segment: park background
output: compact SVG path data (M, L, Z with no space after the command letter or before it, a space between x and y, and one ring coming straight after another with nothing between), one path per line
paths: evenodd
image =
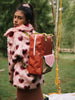
M7 48L7 42L6 37L3 37L3 35L6 31L8 28L13 27L13 18L14 12L17 6L19 6L22 2L31 3L33 6L35 10L36 14L37 31L41 33L43 33L44 32L49 34L49 33L54 35L55 38L55 25L53 19L52 7L50 2L52 1L50 0L3 0L1 1L0 2L0 100L15 100L16 96L16 88L12 87L9 82L8 73L8 66L7 55L7 51L6 46ZM62 0L62 20L61 37L61 42L60 49L63 49L63 51L60 51L59 56L58 62L59 66L59 73L61 84L61 92L64 93L71 93L75 92L75 73L74 69L75 65L75 0ZM45 75L45 82L42 86L43 93L47 94L49 93L58 92L56 88L55 82L56 72L56 65L54 62L53 69L50 73L49 73ZM54 5L55 15L56 13L56 0L52 0L54 1ZM55 44L56 42L54 38L54 40L54 52L55 50Z

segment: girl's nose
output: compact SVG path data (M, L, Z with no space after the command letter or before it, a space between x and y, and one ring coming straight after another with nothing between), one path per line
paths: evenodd
M16 19L15 17L14 22L16 22L17 24L18 20L17 17Z

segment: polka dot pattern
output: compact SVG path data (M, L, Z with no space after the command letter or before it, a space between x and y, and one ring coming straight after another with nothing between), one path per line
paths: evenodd
M15 70L16 69L12 68L11 71L14 72Z
M8 43L10 47L11 45L12 47L12 43Z
M39 83L35 86L39 87L40 85L40 83Z
M27 45L30 45L30 42L26 42Z
M17 63L17 60L16 59L12 59L13 64L14 63Z
M30 77L30 74L28 72L27 76Z
M22 52L23 55L27 53L27 49L23 49Z
M19 45L16 45L16 49L20 48L19 47Z
M16 75L18 75L20 73L16 71L15 74Z
M23 36L21 36L17 38L19 39L17 40L22 41L23 40Z
M20 66L21 70L24 70L26 68L24 66Z
M29 58L29 54L27 57Z
M24 86L25 91L26 90L29 90L30 88L30 86Z
M9 61L9 67L11 65Z
M10 51L10 54L13 55L14 53L14 51Z
M24 79L19 79L19 82L22 83L24 82Z
M11 84L13 84L13 81L10 81Z
M15 34L14 33L12 30L9 34L9 37L11 37Z
M9 71L9 75L11 75L11 73Z

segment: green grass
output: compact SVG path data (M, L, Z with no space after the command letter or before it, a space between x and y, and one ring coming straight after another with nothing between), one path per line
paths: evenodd
M58 65L59 67L59 75L61 83L61 92L64 93L68 93L75 92L75 69L74 71L75 67L75 55L73 54L62 53L60 54L59 55ZM51 72L46 75L45 76L45 82L43 86L42 85L43 92L48 93L58 92L57 91L55 83L56 71L56 67L54 63L53 70Z
M1 71L0 74L0 100L15 100L16 94L16 89L11 86L9 82L8 69L8 63L7 58L0 57L0 69L5 69L5 71ZM8 99L12 97L14 99Z
M60 55L59 53L59 58L58 62L59 68L59 74L61 82L61 92L64 93L71 93L75 92L75 55L73 54L69 54L61 53ZM15 100L16 96L16 88L14 88L14 87L10 85L9 81L8 70L8 63L7 58L1 57L0 58L0 69L5 69L5 71L0 72L0 100ZM57 92L56 85L55 85L56 69L55 63L54 63L52 71L44 75L46 76L44 76L45 82L42 86L43 93L47 94L50 93Z

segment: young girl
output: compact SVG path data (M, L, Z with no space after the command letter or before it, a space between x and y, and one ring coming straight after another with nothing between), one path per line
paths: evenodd
M33 8L30 4L23 3L25 4L23 4L15 11L13 21L14 27L7 30L7 32L3 35L6 36L7 36L7 45L8 55L9 71L9 80L12 85L16 87L17 87L17 100L43 100L43 97L40 85L43 84L44 81L43 78L42 74L41 76L30 75L27 69L25 68L28 66L29 60L29 48L30 44L29 35L31 35L31 33L34 33L35 24L35 20Z

